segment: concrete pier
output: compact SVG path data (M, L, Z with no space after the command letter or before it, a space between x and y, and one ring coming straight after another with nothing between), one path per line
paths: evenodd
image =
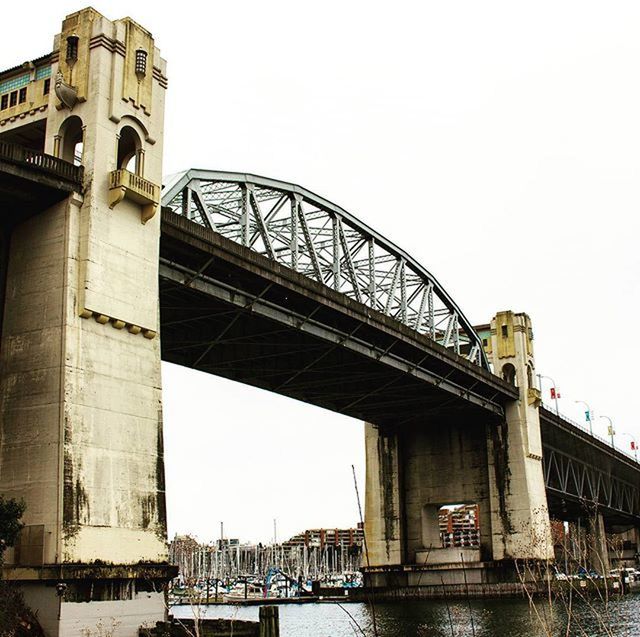
M391 429L365 424L367 463L366 530L369 552L368 584L374 588L405 587L444 583L454 586L470 583L476 585L518 581L513 565L515 560L545 561L554 558L542 465L542 450L538 412L540 396L533 383L534 369L531 323L527 315L502 312L493 319L485 348L493 360L494 371L519 388L519 398L506 406L504 420L470 419L466 422L433 420L426 414L422 426ZM445 548L441 545L438 512L441 507L456 504L476 504L480 515L480 542L477 548Z
M26 215L15 209L3 222L9 239L0 364L0 409L2 444L0 451L0 493L26 501L25 525L16 548L7 553L4 576L22 587L27 602L36 612L47 635L77 636L101 626L117 635L135 636L140 625L165 618L164 583L172 573L167 561L158 303L158 257L160 222L157 210L162 171L165 65L150 33L129 18L112 22L91 8L66 16L51 55L34 63L26 90L38 98L2 112L0 141L21 137L48 157L84 165L84 184L52 206L44 199Z

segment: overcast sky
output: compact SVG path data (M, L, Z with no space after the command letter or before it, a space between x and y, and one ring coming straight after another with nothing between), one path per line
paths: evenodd
M640 262L640 3L634 2L335 2L131 2L112 0L93 5L111 19L130 15L152 32L169 66L165 147L165 175L191 167L252 172L297 183L341 205L410 253L437 277L473 323L485 323L499 310L527 311L533 320L538 372L554 377L562 393L561 412L584 421L579 399L615 422L619 445L630 446L624 431L640 437L638 384L639 340L637 336ZM356 464L363 489L364 458L362 425L357 421L211 376L168 365L163 366L169 530L215 538L224 519L225 535L265 541L273 537L273 519L277 517L279 538L315 526L348 526L358 519L350 464ZM64 16L83 5L67 1L3 4L1 69L48 52ZM596 431L606 436L606 420L596 420Z

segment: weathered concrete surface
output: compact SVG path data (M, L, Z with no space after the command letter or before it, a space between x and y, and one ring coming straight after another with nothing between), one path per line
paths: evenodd
M160 592L135 593L132 599L112 601L97 601L90 604L79 602L72 603L66 602L61 603L60 636L87 634L83 631L91 630L93 634L99 634L100 626L104 627L106 635L111 628L115 637L130 635L137 635L141 626L150 627L151 622L150 618L163 616L165 612L164 594Z
M490 472L487 461L487 437L489 429L481 423L464 427L449 424L445 426L425 421L424 426L389 430L365 424L365 435L367 464L365 529L371 566L452 562L459 562L461 557L451 560L452 550L441 548L438 520L438 511L443 505L468 503L478 504L480 517L480 550L473 552L476 560L492 560L492 553Z
M47 637L65 637L69 635L95 635L110 634L116 637L138 635L138 631L141 626L154 626L153 617L165 617L165 601L163 592L133 592L124 599L87 602L70 602L57 595L55 586L44 587L32 582L21 586L26 602L30 607L38 609L38 619Z
M491 531L489 477L487 462L486 428L482 423L471 423L467 426L453 426L446 424L425 422L424 428L407 431L404 446L406 450L405 499L407 526L407 556L412 563L417 563L417 553L430 550L434 561L440 561L441 545L438 520L438 511L443 505L462 504L478 504L480 519L480 560L491 560Z
M111 616L119 621L115 634L133 637L142 622L152 623L165 617L161 587L168 576L158 312L158 273L160 216L143 217L141 203L128 195L113 209L109 209L110 173L136 158L134 182L141 191L161 182L165 65L149 33L129 19L111 22L90 8L67 17L53 47L52 76L60 69L67 83L78 88L78 102L71 111L60 104L53 90L50 95L44 150L59 157L72 158L80 140L85 171L84 195L75 194L14 227L10 243L0 361L0 493L26 499L25 529L6 571L21 581L48 624L49 635L81 635L84 629L96 630L98 623L109 629ZM54 584L64 578L64 565L91 567L77 582L59 599ZM68 36L79 37L78 58L73 64L65 57ZM135 76L135 50L146 51L146 74ZM147 593L140 570L140 563L151 564L153 589ZM131 75L141 88L131 96ZM126 575L126 566L136 566L136 571ZM27 582L35 574L42 582Z
M587 519L587 543L589 564L594 568L597 573L604 574L608 574L610 569L609 546L605 526L603 514L597 513Z
M91 92L96 98L78 106L73 116L82 118L86 126L83 161L88 173L88 194L83 198L77 195L18 226L13 232L8 270L2 354L3 459L0 480L3 492L27 498L26 524L45 524L45 563L101 561L115 563L166 560L159 340L112 327L131 325L157 331L157 277L159 217L142 225L139 206L126 200L114 213L107 208L107 172L115 167L116 124L105 126L101 98L111 94L111 60L115 54L106 47L95 48L91 62L96 72L90 76ZM125 23L110 23L93 11L82 15L97 32L124 37ZM52 109L47 125L50 144L69 111ZM160 176L160 156L152 150L147 157L146 170Z
M374 586L416 586L441 583L442 579L455 586L465 578L475 584L514 580L513 560L545 560L554 558L542 468L542 451L538 413L539 395L532 385L534 370L529 317L508 312L498 314L492 325L492 352L497 373L518 387L519 398L507 404L503 422L469 417L468 423L425 415L423 423L392 429L365 425L367 468L366 518L365 523L371 566L367 581ZM477 504L480 518L480 548L471 550L442 548L437 513L443 505Z
M401 502L402 496L399 440L396 432L366 423L365 427L366 465L365 508L365 531L368 553L365 559L372 566L403 563L402 521Z
M0 381L0 408L2 416L2 445L0 451L0 491L11 497L24 497L27 507L23 520L26 525L44 525L44 552L39 561L54 563L61 557L62 523L63 438L62 434L64 411L63 335L66 325L64 306L68 293L66 282L68 271L64 256L66 233L65 222L70 205L66 201L55 206L40 218L29 220L15 230L12 238L7 280L2 343L0 350L2 377ZM78 200L74 204L76 212Z
M469 564L477 563L481 562L481 553L479 549L449 547L447 548L438 548L430 550L428 549L416 551L416 558L415 560L417 565L441 565L450 564L461 565L462 563Z
M529 317L525 314L516 314L512 312L499 312L491 323L491 338L494 372L507 380L511 380L519 389L519 400L508 402L505 409L506 427L494 428L489 453L489 460L492 476L492 507L493 559L533 559L546 560L554 557L542 464L542 447L539 415L540 395L534 384L535 366L533 351L533 334Z

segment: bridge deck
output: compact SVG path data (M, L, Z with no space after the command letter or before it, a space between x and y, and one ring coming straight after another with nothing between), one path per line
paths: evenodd
M179 215L163 209L160 284L163 359L276 392L370 422L395 425L440 422L445 413L448 422L458 421L486 423L488 418L501 416L503 402L518 396L515 388L478 366L394 320Z

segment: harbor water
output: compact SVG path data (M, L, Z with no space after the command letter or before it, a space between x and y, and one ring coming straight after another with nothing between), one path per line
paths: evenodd
M374 612L378 637L612 637L640 637L640 595L632 594L605 602L600 600L572 603L570 611L564 603L538 600L532 605L525 600L419 601L396 603L377 603L373 610L364 603L337 603L279 604L281 637L351 637L358 635L374 636L373 617ZM177 606L172 609L174 616L180 618L194 618L194 611L204 617L232 618L257 621L259 611L257 606L212 605L192 609L188 606Z

